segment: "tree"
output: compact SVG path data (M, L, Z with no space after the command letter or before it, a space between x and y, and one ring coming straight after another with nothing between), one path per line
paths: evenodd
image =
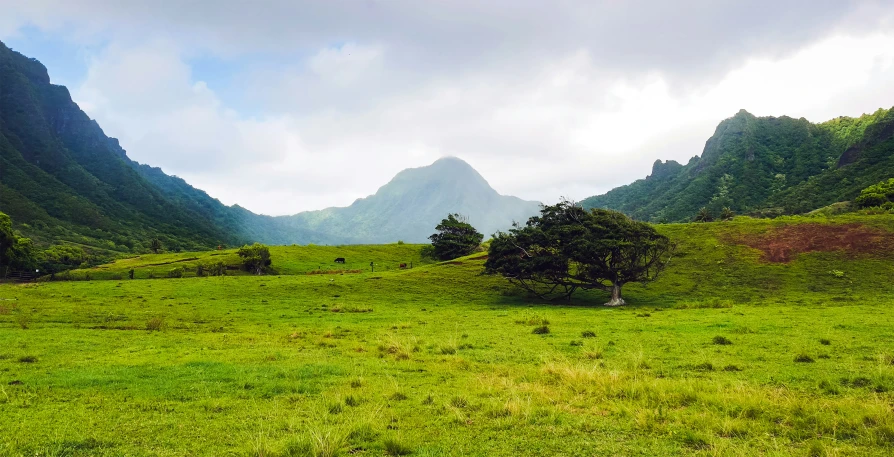
M705 207L702 207L694 218L694 222L713 222L713 217L709 210Z
M86 261L88 256L81 247L66 245L55 245L43 251L40 255L40 261L41 269L49 274L54 274L59 272L76 268Z
M735 212L733 211L728 207L725 207L721 209L720 220L724 221L728 221L733 219L735 216Z
M429 237L432 242L434 257L441 260L448 260L471 254L480 244L484 236L480 233L461 216L458 214L449 214L447 218L442 220L436 227L437 232Z
M151 250L156 254L163 250L163 245L161 241L157 238L153 238L150 242L150 250Z
M524 226L517 224L507 233L498 233L491 242L485 267L487 272L500 274L516 285L543 298L570 298L577 289L599 289L611 292L611 300L605 305L614 306L626 304L621 295L623 285L632 282L644 282L654 280L670 259L674 247L668 238L658 233L651 225L633 220L619 212L601 209L586 210L567 200L554 205L542 207L540 216L531 217Z
M237 253L242 259L242 267L247 271L260 275L264 273L271 264L269 249L268 247L259 243L254 243L252 246L246 245L239 249Z
M13 231L11 218L4 213L0 212L0 272L4 277L11 270L33 270L37 265L36 253L31 239L23 237Z
M894 201L894 178L876 184L863 189L858 197L854 200L858 207L863 208L882 206Z

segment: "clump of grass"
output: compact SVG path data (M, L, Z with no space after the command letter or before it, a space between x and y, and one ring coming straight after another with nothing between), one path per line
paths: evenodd
M828 354L822 353L823 354L818 354L817 358L818 357L820 359L829 359L832 357Z
M330 414L339 414L343 412L343 407L341 403L333 403L329 406L328 410Z
M384 440L383 444L386 455L399 456L409 455L414 451L410 447L402 443L395 438L388 438Z
M448 345L443 345L439 346L438 351L440 354L445 355L451 355L456 353L457 352L457 348L455 345L451 344L446 344Z
M705 450L711 447L710 443L704 437L699 434L690 430L686 430L680 434L680 439L683 444L691 448L701 450Z
M713 337L712 342L716 345L731 345L732 341L727 338L723 336L717 336Z
M407 400L408 396L403 393L398 391L399 392L395 392L388 398L394 401L400 401Z
M528 325L533 325L546 326L550 324L548 320L537 314L531 314L515 321L517 324Z
M343 454L347 445L347 434L331 429L324 432L317 430L311 431L311 440L312 455L316 457L336 457Z
M742 371L742 369L741 368L737 366L732 364L727 364L729 365L724 366L723 370L729 372L735 372Z
M31 316L24 312L20 312L15 315L15 319L16 323L20 326L20 328L24 330L29 328L31 320Z
M570 346L583 346L583 342L578 340L571 340L570 342Z
M795 356L794 361L794 362L799 363L814 363L815 361L811 356L802 353Z
M456 408L466 408L470 405L469 404L468 400L464 397L458 396L456 396L450 399L450 405Z
M151 331L161 331L165 326L165 321L163 317L156 316L151 318L147 320L146 325L146 330Z
M818 340L821 345L830 345L831 343L830 339L822 338Z
M350 386L353 388L358 388L362 387L363 382L362 378L356 378L352 380L351 379Z
M713 371L714 367L712 363L708 362L704 362L693 366L693 370L694 369L698 371Z
M549 334L550 330L548 326L547 325L544 325L536 327L532 330L533 335L534 334Z
M18 358L18 362L23 363L35 363L39 360L36 356L30 355L25 355L27 356L22 356Z
M591 350L585 351L583 355L587 358L593 360L598 359L602 359L603 357L603 352L600 350L595 349Z
M812 440L808 446L807 455L810 457L825 457L828 455L825 448L821 442L817 440Z
M582 331L581 336L583 338L595 338L596 336L595 332L591 331L592 330Z
M429 394L423 399L422 404L427 405L429 405L434 403L434 399L432 395L430 394Z
M351 407L355 407L359 405L360 401L352 395L348 395L344 400L344 404L347 406Z

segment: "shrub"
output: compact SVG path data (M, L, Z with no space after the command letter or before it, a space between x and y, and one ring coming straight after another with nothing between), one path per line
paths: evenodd
M794 358L794 362L801 363L814 363L815 361L812 357L806 354L799 354Z
M832 342L828 339L823 338L819 340L820 344L825 345L830 345L831 343Z
M550 330L548 326L547 325L543 325L541 326L535 327L532 332L534 334L549 334Z
M239 249L237 253L242 259L242 268L247 271L260 275L267 271L271 263L269 248L265 245L259 243L255 243L250 246L246 245Z
M595 338L596 336L595 332L589 330L581 332L581 337L584 338Z
M182 278L184 273L184 269L182 267L178 267L171 270L167 273L168 278Z
M718 345L730 345L733 343L729 339L723 336L715 336L712 340L713 344Z

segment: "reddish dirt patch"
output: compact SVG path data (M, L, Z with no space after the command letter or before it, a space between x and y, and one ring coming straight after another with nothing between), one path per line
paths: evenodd
M443 262L442 265L461 265L464 263L460 261L446 261L448 262Z
M854 223L829 225L825 224L808 223L804 224L788 225L757 235L746 235L732 241L763 251L765 261L780 263L788 263L799 253L843 251L848 254L881 254L888 255L894 247L894 233Z
M469 258L469 260L487 260L489 256L488 255L488 254L478 256Z

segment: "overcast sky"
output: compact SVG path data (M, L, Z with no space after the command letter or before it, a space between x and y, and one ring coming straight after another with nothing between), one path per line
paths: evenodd
M685 161L700 152L719 121L745 109L757 115L787 115L821 121L842 115L854 116L894 106L894 1L800 0L736 0L470 1L371 0L361 1L129 0L0 0L0 41L46 65L54 83L68 86L75 101L136 159L183 178L227 204L237 203L255 212L278 215L347 204L372 193L401 169L426 165L445 155L459 156L478 170L500 193L552 203L562 196L579 200L648 175L655 159Z

